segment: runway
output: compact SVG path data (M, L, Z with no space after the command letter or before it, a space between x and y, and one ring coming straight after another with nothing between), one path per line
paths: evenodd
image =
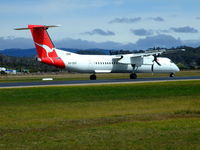
M116 79L98 80L82 80L64 81L53 81L29 82L20 82L4 83L0 83L0 88L13 88L30 87L35 87L52 86L62 86L85 85L90 85L107 84L112 84L129 83L136 83L153 82L157 82L170 81L174 81L191 80L200 80L200 76L191 76L187 77L176 77L172 78L168 77L150 78L139 78L134 80L130 79Z

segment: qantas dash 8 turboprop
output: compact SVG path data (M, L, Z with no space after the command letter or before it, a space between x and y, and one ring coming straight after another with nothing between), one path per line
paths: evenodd
M166 51L165 50L159 51L140 53L133 54L113 55L82 55L62 50L56 49L53 44L46 30L51 27L58 27L56 26L34 25L28 25L28 28L16 28L16 30L23 30L30 29L38 55L37 60L43 63L61 68L65 68L70 71L74 72L85 73L91 73L90 80L96 80L96 73L130 73L130 79L136 79L137 77L136 73L169 73L172 78L175 72L179 72L179 69L170 59L162 57L158 57L156 56Z

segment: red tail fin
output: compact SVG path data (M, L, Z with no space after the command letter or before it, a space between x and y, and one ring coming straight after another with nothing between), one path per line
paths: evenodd
M54 49L55 48L46 30L48 29L48 26L38 25L28 25L28 27L31 31L32 35L36 48L37 52L38 52L38 56L39 58L50 57L57 57L57 55ZM48 55L49 52L49 57Z
M31 31L35 46L38 54L38 58L39 58L41 62L51 65L58 66L56 67L64 68L65 66L65 65L61 58L57 55L54 45L51 40L48 34L47 29L50 27L55 27L57 26L53 26L35 25L28 25L28 28L17 28L17 30L23 30L30 29Z

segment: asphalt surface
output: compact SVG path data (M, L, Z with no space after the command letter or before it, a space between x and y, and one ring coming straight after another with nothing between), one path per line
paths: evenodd
M174 77L172 78L168 77L150 78L139 78L134 80L132 79L116 79L98 80L82 80L64 81L53 81L29 82L20 82L4 83L0 83L0 88L9 88L32 87L50 86L59 86L76 85L87 85L104 84L111 84L128 83L135 83L152 82L169 81L189 80L200 80L200 76L191 76L189 77Z

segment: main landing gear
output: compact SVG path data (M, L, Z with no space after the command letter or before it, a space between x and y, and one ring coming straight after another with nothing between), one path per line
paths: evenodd
M96 80L96 76L97 75L93 74L90 76L90 80Z
M131 73L130 75L130 79L137 79L137 74L135 73Z
M176 74L172 73L168 76L170 77L174 77L175 75Z

